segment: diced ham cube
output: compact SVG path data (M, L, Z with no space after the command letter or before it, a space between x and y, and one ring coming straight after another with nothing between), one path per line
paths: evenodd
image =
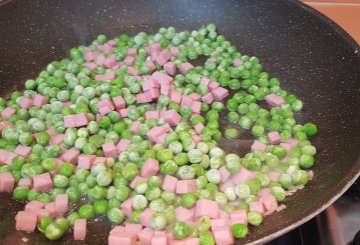
M290 145L292 148L297 147L298 143L298 140L293 138L290 139L285 142L285 143Z
M95 63L100 66L104 65L103 64L103 60L104 62L105 58L103 55L97 55L95 59Z
M78 164L78 168L82 168L89 169L91 168L96 158L96 155L90 155L82 154L78 156L78 161L77 159Z
M269 132L268 135L269 140L271 144L275 145L280 144L281 138L279 132Z
M151 240L153 236L154 232L151 228L147 227L146 227L138 233L138 237L140 242L145 245L149 245L151 244Z
M182 96L181 102L181 106L190 107L191 107L192 103L193 103L193 99L191 97L187 96Z
M280 174L279 172L272 171L271 170L268 174L270 181L275 182L277 182L279 178Z
M189 95L189 97L196 101L199 101L201 99L201 95L197 93L193 93Z
M215 100L220 101L221 101L226 98L229 94L229 91L226 89L222 87L219 87L213 90L212 91L213 97L214 95Z
M130 127L130 131L134 134L137 134L141 125L142 124L138 121L134 122Z
M130 182L130 186L132 189L136 189L135 188L137 184L137 183L142 182L146 182L147 180L147 179L140 176L135 176L135 178Z
M120 207L122 211L123 211L125 215L129 217L131 214L133 210L132 199L131 197L129 198L122 203L121 203Z
M194 210L190 210L186 208L182 207L184 206L180 206L175 209L175 215L177 220L180 221L189 221L193 219L194 217Z
M193 101L191 107L192 111L195 113L200 113L201 111L201 102L197 101Z
M161 236L153 234L155 235L153 236L151 241L151 245L167 245L167 237L165 235L161 235Z
M128 56L135 57L137 56L137 49L135 48L129 48L128 51Z
M5 173L0 173L0 192L12 192L13 188L14 190L15 180L12 174L8 172L3 172Z
M155 64L150 60L148 60L145 62L145 66L149 67L151 72L155 70L156 68Z
M176 57L179 56L180 52L178 47L172 47L171 46L170 51L173 57L174 56Z
M84 64L85 67L92 71L94 70L99 66L93 62L88 62ZM35 101L34 104L35 106Z
M199 134L200 134L204 127L205 126L201 123L199 123L195 125L194 128L196 133Z
M128 111L130 110L126 109L122 109L118 111L120 112L119 113L122 118L124 118L128 117Z
M119 153L120 153L127 150L131 143L131 140L127 139L121 139L116 146L117 149Z
M180 73L184 75L192 68L194 67L191 63L187 62L183 63L179 66Z
M241 184L247 182L249 180L253 179L256 175L258 173L250 171L245 168L241 168L239 171L231 176L231 181L235 184Z
M146 93L140 93L136 95L137 104L138 103L148 103L152 101L152 96L150 94ZM148 91L150 91L149 89Z
M140 221L141 225L148 227L150 226L150 221L152 217L155 213L154 211L149 208L145 209L140 215Z
M32 179L30 178L21 178L18 183L18 186L25 187L33 188L32 187Z
M234 238L231 231L230 226L226 226L228 227L223 227L222 229L218 229L215 231L213 233L215 240L216 244L221 245L229 245L234 244Z
M93 163L95 164L98 163L106 163L107 161L108 160L104 157L96 157Z
M177 181L176 189L176 193L179 194L183 194L191 192L196 192L197 188L195 180L181 180Z
M188 238L187 238L184 240L185 244L186 245L200 245L200 241L199 238L195 237L190 237Z
M169 130L169 129L163 126L156 126L154 127L148 131L147 136L150 141L155 142L156 142L157 138L161 135L168 132Z
M76 123L74 115L65 115L64 118L64 126L65 128L76 127Z
M164 64L164 69L168 74L173 76L174 75L176 74L176 66L174 62L168 62Z
M164 85L161 85L160 94L164 95L168 95L170 90L170 86L166 84L162 84Z
M127 56L124 60L124 63L128 66L132 66L134 64L135 58L131 56Z
M170 110L169 110L164 113L163 113L162 117L165 121L166 122L171 126L175 126L181 121L181 117L178 112L174 109Z
M58 134L51 136L51 140L50 140L52 145L61 145L64 141L64 139L65 135L63 134Z
M109 56L111 57L108 57L103 61L103 65L108 68L112 68L118 64L118 63L115 58L114 56ZM95 66L97 65L95 64L94 64Z
M148 53L159 52L161 51L161 47L160 43L153 43L149 45L148 49Z
M242 65L243 63L244 62L240 59L234 59L233 61L233 65L234 67L238 67Z
M105 99L103 100L102 100L98 102L97 101L97 106L99 110L99 113L104 116L105 115L114 110L115 108L114 104L109 99Z
M16 110L14 108L8 107L4 109L1 113L1 117L4 118L8 118L16 113Z
M120 234L125 232L125 227L123 226L117 225L119 226L115 226L110 232L110 235L115 234Z
M175 103L180 104L182 97L180 93L176 91L172 91L174 92L171 92L170 97L170 101Z
M218 217L219 209L219 205L217 202L210 200L205 199L201 199L196 202L195 212L195 216L198 217L204 216L208 216L213 219L214 219Z
M11 165L12 161L13 158L17 156L18 156L18 154L13 152L9 152L7 153L7 157L5 161L5 162L7 165Z
M139 76L140 74L140 73L135 67L131 66L128 67L128 71L131 75L135 76Z
M151 79L155 80L160 84L170 84L173 80L173 78L172 77L167 75L167 74L157 71L155 72L151 75Z
M264 197L262 196L270 195L271 194L271 190L268 188L263 188L259 190L257 194L259 197Z
M117 96L113 98L112 99L112 100L115 106L116 110L118 110L125 109L126 107L126 103L122 96Z
M74 223L74 240L85 240L86 236L87 227L87 223L86 219L76 219Z
M42 106L48 103L49 100L48 97L40 95L41 94L36 94L33 99L33 105L36 106Z
M71 148L71 149L66 151L66 152L61 155L61 159L66 162L68 162L74 164L76 163L77 159L80 154L80 151L79 150L75 148Z
M41 218L46 217L50 217L51 215L50 211L45 209L38 209L33 212L37 215L37 223L40 222Z
M18 101L18 105L19 104L21 108L26 109L30 109L33 105L33 100L25 97L26 96L21 96Z
M82 112L84 113L80 113L73 116L75 116L75 123L76 127L80 127L88 125L89 121L87 114L88 113Z
M194 134L190 137L192 137L193 141L197 144L201 142L201 137L199 135L195 134Z
M91 61L96 60L97 56L98 56L96 52L94 52L88 48L85 48L83 53L84 53L85 58L87 61Z
M55 202L55 207L56 211L59 215L63 215L67 213L68 212L69 204L69 198L67 194L61 194L57 196L56 195Z
M170 51L171 50L165 50L161 52L156 56L155 60L158 64L162 66L163 65L170 59L172 55Z
M134 234L137 236L138 236L138 233L141 232L142 228L142 225L141 224L125 223L125 233Z
M259 200L262 204L266 212L272 212L277 209L278 205L276 198L273 195L269 194L270 195L266 195L259 198Z
M122 234L118 233L114 234L111 234L108 239L108 245L136 245L137 236L133 234L121 233Z
M249 209L250 211L254 211L260 213L264 213L265 209L264 211L264 207L262 203L260 202L251 202L249 205Z
M31 154L32 150L32 148L27 146L22 145L18 145L14 151L14 153L15 153L22 156L26 158Z
M33 182L34 190L40 192L45 192L53 188L53 184L50 173L46 172L48 173L44 173L40 175L38 175L33 177Z
M143 91L147 91L153 88L158 88L160 87L158 81L154 80L156 79L150 78L146 80L142 83L142 87Z
M18 230L28 232L34 232L37 224L37 216L35 213L27 211L19 211L15 218L16 222L16 230Z
M213 231L224 228L224 227L229 226L229 219L217 218L219 219L212 219L211 222L211 230Z
M31 201L25 205L25 211L34 212L39 209L43 209L44 208L46 204L42 202L35 200L33 200Z
M285 102L284 98L278 95L271 93L273 94L268 94L265 98L265 100L269 105L274 107L278 107L284 104Z
M162 134L157 138L158 139L154 142L157 144L161 144L165 146L166 144L166 138L168 134L166 133Z
M201 97L201 100L206 103L210 104L214 101L214 97L212 93L210 92Z
M102 145L102 149L104 153L105 157L107 157L116 158L118 154L117 151L116 147L114 143L115 142L108 142Z
M226 166L222 166L219 170L221 175L221 182L223 183L227 181L231 174L227 169Z
M146 111L145 114L145 119L159 119L159 112L157 111Z
M243 224L247 224L247 214L246 210L235 210L237 211L233 211L230 215L230 221L231 225L238 223Z
M255 140L254 139L254 143L251 146L251 151L253 152L257 150L264 151L266 150L266 145L263 143L259 141Z
M0 124L0 133L1 133L3 129L7 126L13 126L13 124L9 121L1 121Z
M176 177L169 175L165 175L164 180L163 178L162 188L164 191L175 192L177 184L178 179Z
M148 177L154 176L159 172L160 168L159 162L156 159L152 158L148 158L145 162L141 169L141 173L140 175L145 178L150 178Z

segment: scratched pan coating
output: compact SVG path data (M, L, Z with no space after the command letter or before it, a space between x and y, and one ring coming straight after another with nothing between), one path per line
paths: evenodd
M313 140L318 150L317 164L314 168L315 176L308 186L285 201L288 208L266 218L263 225L251 229L251 234L245 239L237 241L237 244L253 243L257 244L266 242L300 225L316 215L338 198L353 182L359 174L360 128L360 65L359 46L341 29L327 18L296 1L264 0L223 1L187 0L178 1L140 0L127 1L111 0L44 1L36 0L13 0L0 6L0 91L3 96L15 89L22 89L22 84L26 79L33 78L52 60L64 58L71 47L89 43L100 33L113 37L121 33L135 34L141 31L155 33L159 27L173 26L180 30L192 30L209 23L216 23L220 33L230 39L242 53L259 57L266 71L280 79L285 89L296 95L304 101L304 111L296 118L303 123L311 120L319 126L319 135ZM7 245L25 244L20 239L24 237L30 239L28 244L105 244L110 226L101 219L90 224L86 241L74 242L70 233L62 239L51 243L38 233L28 234L15 231L14 215L24 205L14 201L7 195L1 194L0 199L0 244ZM243 139L234 141L221 140L221 146L232 152L247 152L252 139L245 133ZM226 120L221 120L223 127Z

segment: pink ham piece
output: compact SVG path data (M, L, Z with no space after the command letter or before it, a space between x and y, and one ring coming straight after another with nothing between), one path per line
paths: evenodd
M140 175L145 178L149 178L149 177L157 175L158 171L159 173L160 167L159 163L156 159L152 158L148 158L145 162L141 169L141 173Z
M269 105L274 107L278 107L284 104L285 104L285 102L284 98L278 95L271 93L273 94L268 94L265 98L265 100Z
M209 104L210 104L214 101L214 97L212 93L208 92L210 93L208 93L201 97L201 100L206 103Z
M115 142L108 142L104 144L103 143L102 148L103 152L106 158L107 157L116 158L118 154L117 151L116 147L114 143Z
M227 169L226 166L222 166L219 170L221 175L221 182L223 183L227 181L231 174Z
M209 90L212 91L216 89L220 86L219 83L212 81L211 80L208 86Z
M76 127L80 127L88 125L89 121L87 114L88 113L83 112L83 113L76 114L74 115L75 117L75 123Z
M128 67L128 71L131 75L135 76L135 77L140 75L140 73L135 67L131 66Z
M250 171L245 168L241 168L239 171L231 176L231 182L235 184L242 184L252 179L256 176L257 173L255 172Z
M64 161L67 162L74 164L75 164L79 155L80 155L80 151L75 148L72 148L68 150L62 154L60 158Z
M156 64L157 63L162 66L170 59L172 55L170 50L165 50L161 52L155 57Z
M276 199L273 195L269 194L267 195L265 195L259 198L259 202L261 202L266 212L272 212L276 210L278 206L277 200Z
M178 181L177 182L176 189L176 193L179 194L183 194L191 192L196 192L197 189L196 182L195 180L180 180Z
M167 123L171 126L175 126L181 121L181 117L178 112L174 109L173 109L165 112L162 117L165 121Z
M103 61L103 65L108 68L112 68L116 66L117 64L118 66L118 63L115 58L116 57L112 56L107 58ZM96 68L96 64L93 65L95 65L94 67Z
M213 97L214 95L215 100L220 101L221 101L226 98L229 94L229 91L226 89L222 87L219 87L213 90L212 91Z
M165 175L164 180L163 178L162 188L164 191L175 192L177 184L178 179L176 177L169 175Z
M292 139L287 140L285 143L291 146L291 148L297 147L298 144L298 140L296 139L290 138Z
M27 146L22 145L18 145L14 151L14 153L15 153L22 156L26 158L31 154L32 150L32 148Z
M219 210L219 215L217 216L221 219L229 219L230 217L230 215L226 212L222 210Z
M74 240L85 240L86 236L87 227L87 223L86 219L76 219L74 223Z
M177 57L178 55L179 57L180 51L178 47L172 47L171 46L170 51L172 55L173 56Z
M279 172L272 171L268 173L268 174L270 181L275 182L277 182L279 178L280 174Z
M150 221L152 217L155 213L154 211L149 208L145 209L140 215L140 221L141 225L148 227L150 226Z
M77 159L78 165L77 163L78 168L82 168L89 169L91 168L96 158L96 155L92 155L80 154Z
M27 211L19 211L15 218L16 222L16 230L18 230L28 232L34 232L37 224L37 216L35 213Z
M116 146L116 148L118 151L120 153L127 150L131 143L132 142L128 139L121 139Z
M13 126L13 124L9 121L1 121L0 124L0 133L1 133L3 129L7 126Z
M179 66L180 73L184 75L192 68L194 67L191 63L187 62L183 63Z
M57 214L55 206L55 202L51 202L45 205L45 209L49 211L49 216L54 217L56 217Z
M49 100L48 97L40 95L41 94L36 94L33 99L33 105L36 106L42 106L48 103Z
M151 228L147 227L146 227L138 233L138 237L140 242L145 245L149 245L151 244L151 240L153 236L154 232Z
M98 66L98 65L92 62L88 62L84 64L85 67L92 71L93 70L95 70ZM35 101L34 104L35 106Z
M188 238L187 238L184 240L185 244L186 245L200 245L200 242L199 238L194 237L190 237Z
M120 207L122 211L123 211L125 215L129 217L131 214L133 210L132 202L132 198L129 198L126 200L122 203L121 203Z
M182 97L180 93L176 91L172 91L174 92L171 92L170 97L170 101L175 103L180 104Z
M55 202L55 207L57 214L61 215L62 216L68 212L69 204L69 198L67 194L61 194L57 196L56 195Z
M137 103L148 103L152 101L152 95L149 93L140 93L136 95L136 99ZM148 91L150 91L149 89Z
M104 65L103 64L103 60L104 62L105 58L103 55L96 55L95 59L95 63L100 66Z
M159 119L159 112L157 111L146 111L145 114L145 119Z
M35 200L33 200L31 201L25 205L25 211L34 212L39 209L43 209L45 207L45 203Z
M65 135L63 134L58 134L51 136L50 144L51 143L53 145L59 145L63 143L64 141L64 139Z
M221 229L217 229L217 230L213 232L214 237L217 245L229 245L234 244L234 238L231 231L230 226L227 226Z
M263 143L259 141L255 140L254 140L253 144L251 146L251 151L253 152L258 150L263 151L267 150L266 149L266 145Z
M220 218L218 219L212 219L211 222L211 230L214 231L220 229L222 229L224 227L229 226L229 220L227 219Z
M200 113L201 111L201 102L197 101L193 101L191 107L192 111L195 113Z
M142 87L143 91L147 91L153 88L159 88L160 86L160 85L157 80L150 78L149 78L142 83Z
M251 202L249 205L249 210L252 211L253 211L263 214L265 210L264 211L264 207L262 203L260 202Z
M53 184L50 173L46 172L48 173L44 173L40 175L38 175L33 177L33 182L34 190L40 192L45 192L53 188Z
M194 128L196 133L199 134L200 134L204 127L205 126L201 123L199 123L195 125Z
M168 95L170 90L170 86L166 84L162 84L164 85L161 85L160 94L164 95Z
M181 106L190 107L191 107L192 103L193 103L193 99L191 97L187 96L182 96L181 102Z
M96 59L97 57L97 53L92 51L89 48L85 48L83 54L84 52L85 59L88 61L92 61Z
M121 233L117 233L115 234L111 234L108 238L108 245L136 245L137 241L137 236L133 234Z
M170 75L174 76L176 73L176 66L174 62L168 62L164 64L164 70Z
M167 239L166 235L156 235L154 232L154 236L153 236L151 241L151 245L167 245Z
M219 204L216 202L211 200L203 199L199 199L196 203L195 212L195 216L198 217L204 216L208 216L213 219L217 218L218 217L219 209Z
M18 186L25 187L33 188L32 187L32 179L30 178L21 178L18 183Z
M110 235L115 234L120 234L125 232L125 227L123 226L116 226L110 231Z
M151 72L155 70L156 68L155 64L150 60L148 60L143 64L148 67L149 67L149 68Z
M15 180L12 174L8 172L3 172L5 173L0 173L0 192L12 192L13 188L14 190Z
M231 225L238 223L245 224L247 224L247 214L246 210L235 210L237 211L233 211L230 215L230 221Z
M178 221L184 221L184 222L192 220L194 217L194 210L190 210L183 207L184 206L180 206L175 209L175 216Z
M242 65L243 63L244 62L240 59L234 59L233 61L233 65L234 67L238 67Z
M163 125L164 126L156 126L150 129L147 134L148 139L153 142L156 142L158 137L163 134L168 132L171 129L169 129Z
M275 145L280 144L281 138L280 134L278 133L280 132L269 132L268 134L268 138L271 144Z
M122 109L118 111L121 117L124 118L128 117L128 111L130 110L126 109Z
M152 45L151 43L147 49L147 52L150 53L159 52L161 51L161 47L160 43L152 43Z
M195 134L194 134L190 137L192 137L193 141L197 144L201 142L201 137L199 135Z
M155 143L157 144L161 144L165 146L166 144L166 138L168 134L167 133L163 133L165 134L160 135L157 139Z
M17 156L18 156L18 154L13 152L7 152L7 157L5 161L5 162L7 165L11 165L12 161L13 158Z
M197 93L193 93L189 95L189 97L196 101L199 101L201 99L201 95Z
M129 48L128 51L128 56L135 57L137 56L137 49L135 48Z
M103 99L105 100L102 100L98 102L97 101L97 106L100 114L104 116L115 109L115 107L111 100L107 99Z
M4 118L8 118L16 113L16 110L14 108L8 107L4 109L1 113L1 117Z
M263 188L259 190L257 194L259 197L264 197L262 196L270 195L271 194L271 190L268 188Z
M140 129L141 123L138 121L134 122L130 127L130 131L134 134L137 134L139 131L139 127Z
M25 97L23 96L19 98L18 103L19 104L21 108L26 109L30 109L33 105L33 100Z
M167 75L167 74L157 71L155 72L151 75L151 79L155 80L160 84L170 84L173 80L173 78L172 77Z
M127 56L124 60L124 63L128 66L132 66L134 64L135 58L131 56Z
M138 233L142 230L142 226L141 224L125 223L125 233L133 234L138 235Z
M113 98L112 99L113 103L117 111L118 110L125 109L126 107L126 103L122 96L118 96Z
M96 157L94 161L94 165L96 163L107 163L107 159L104 157Z
M135 188L137 184L137 183L142 182L146 182L147 180L147 179L140 176L135 176L135 178L131 181L129 186L133 189L135 189Z

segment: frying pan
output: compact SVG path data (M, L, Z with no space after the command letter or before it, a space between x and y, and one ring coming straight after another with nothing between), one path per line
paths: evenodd
M337 199L354 181L359 175L360 163L359 159L360 147L360 63L359 46L341 28L325 17L297 1L263 0L224 1L186 0L181 1L139 0L129 1L107 0L68 0L56 1L34 0L14 0L0 6L0 91L3 96L15 89L22 89L22 85L25 80L36 76L50 61L66 57L69 48L83 44L88 44L100 33L113 37L122 33L135 34L141 31L154 33L162 26L173 26L180 30L192 30L209 23L216 23L220 33L230 39L242 53L259 57L266 71L281 80L284 88L302 99L304 103L303 112L296 117L301 124L310 121L318 124L319 134L313 141L318 150L317 163L314 169L315 177L306 187L285 200L286 209L266 217L263 225L251 229L251 234L245 239L237 241L237 244L253 243L258 244L266 242L289 231L312 218ZM38 233L28 234L14 231L14 215L24 205L14 201L7 194L0 196L0 244L23 244L20 239L25 237L30 239L29 244L48 244L49 242ZM110 227L100 219L90 225L86 242L73 242L71 234L52 244L105 244ZM225 148L234 144L225 142Z

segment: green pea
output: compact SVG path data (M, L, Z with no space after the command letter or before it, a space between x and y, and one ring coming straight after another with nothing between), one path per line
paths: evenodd
M88 220L93 218L95 215L95 210L93 205L87 204L82 205L79 209L78 213L79 213L80 218L88 219Z

